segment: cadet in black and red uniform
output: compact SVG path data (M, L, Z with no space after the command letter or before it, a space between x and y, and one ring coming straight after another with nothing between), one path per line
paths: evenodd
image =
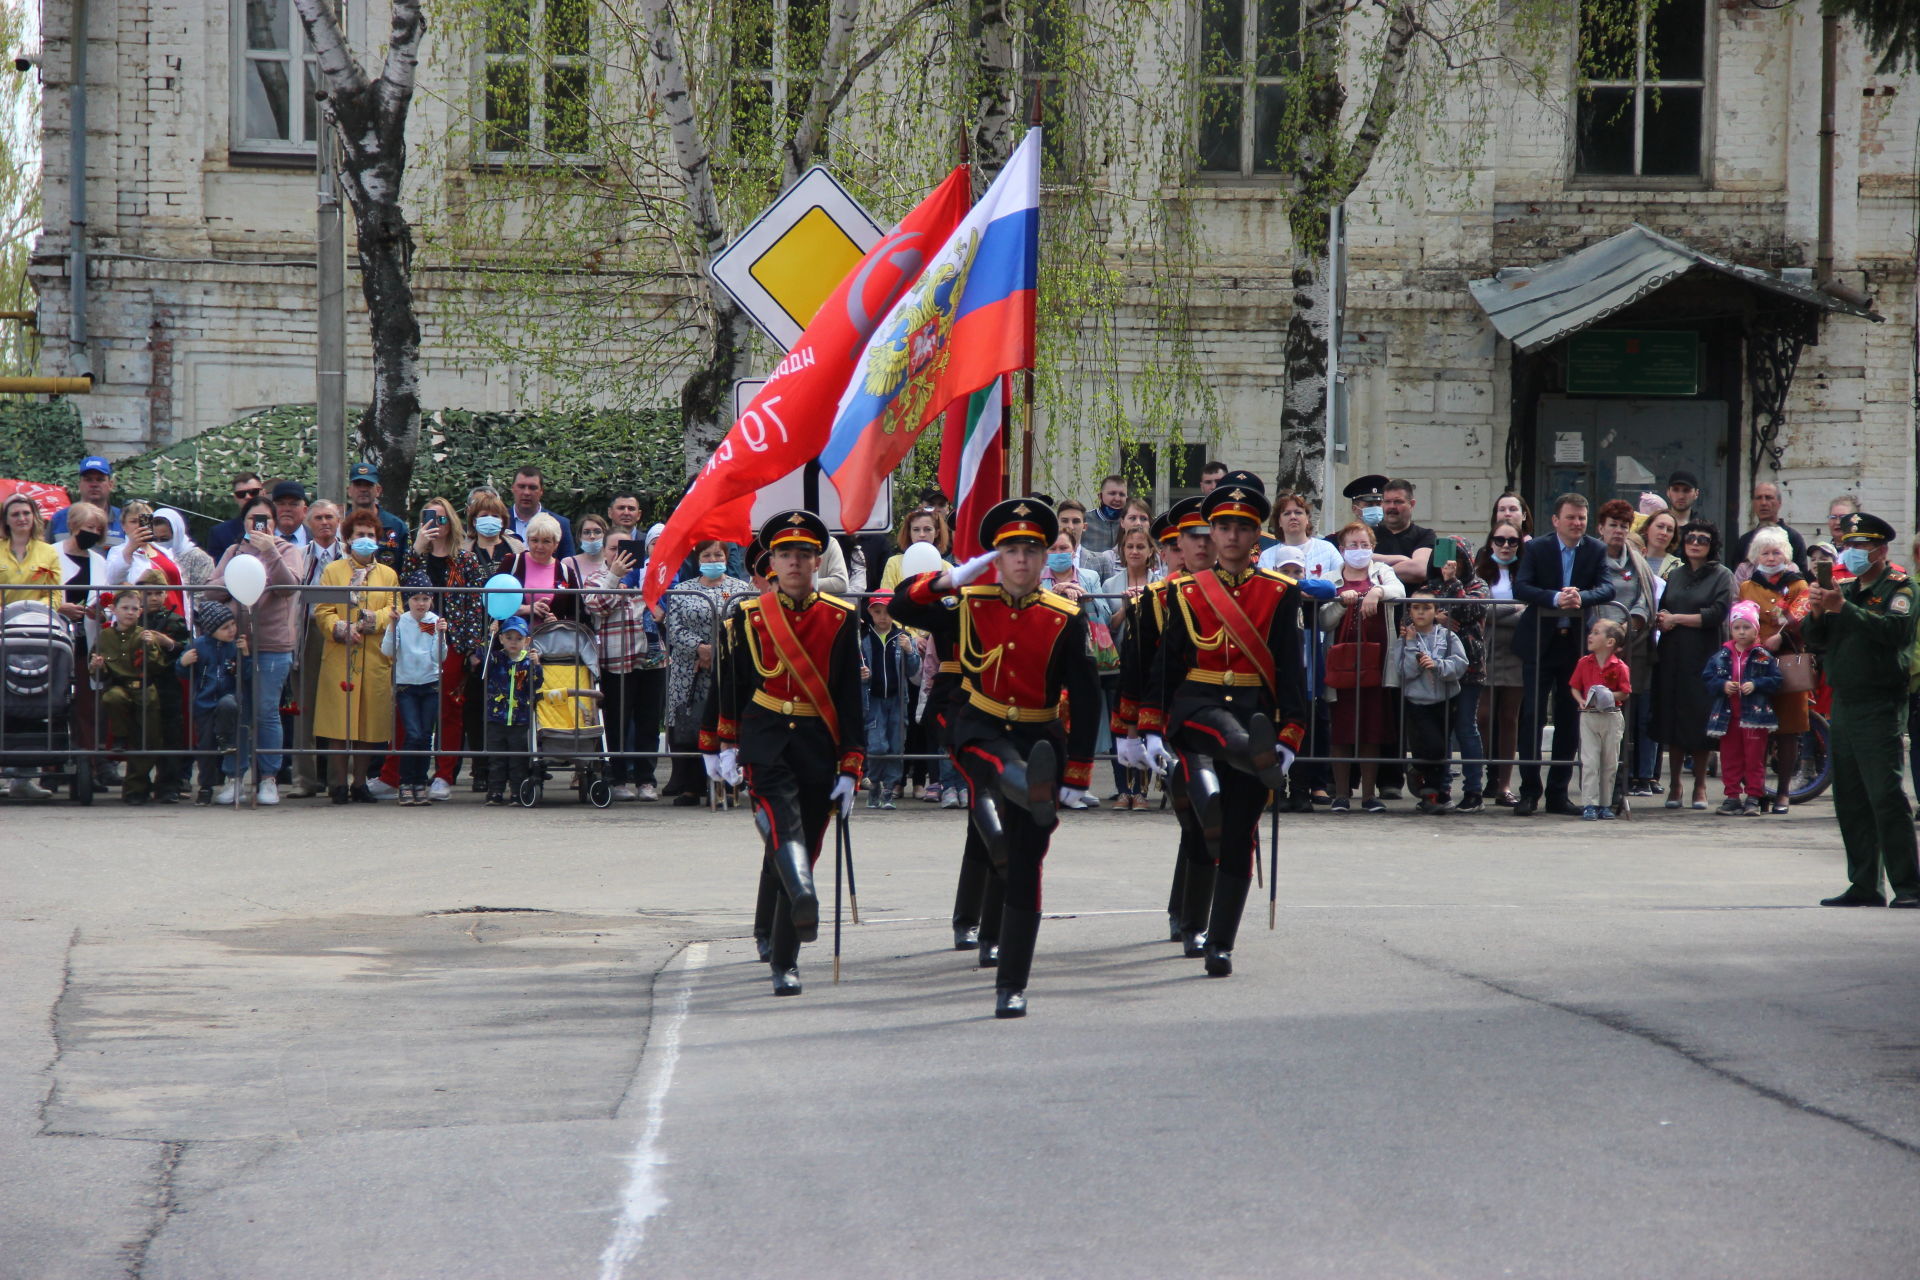
M1259 819L1271 788L1279 788L1304 737L1308 709L1301 655L1301 593L1291 577L1254 567L1260 530L1271 508L1264 494L1250 483L1223 483L1205 498L1204 509L1217 565L1175 582L1154 667L1142 695L1139 722L1150 767L1162 773L1172 761L1163 734L1178 752L1177 766L1200 825L1214 875L1205 938L1185 934L1189 954L1200 950L1209 976L1232 973L1231 953L1252 879ZM1201 918L1205 869L1189 865L1183 926Z
M969 816L951 919L955 950L977 950L979 968L995 967L998 956L998 936L1003 904L1003 882L995 876L985 840ZM951 739L957 711L967 702L957 650L957 631L937 628L930 631L938 667L928 694L928 706L934 710L941 747L958 763L958 756ZM958 596L942 596L943 607L957 607Z
M1170 567L1169 577L1151 583L1133 611L1122 656L1119 702L1109 724L1122 765L1133 768L1148 768L1138 726L1139 709L1164 629L1170 583L1212 565L1213 555L1208 527L1201 509L1202 497L1198 495L1180 500L1151 526ZM1211 903L1211 863L1197 819L1178 773L1166 783L1181 835L1167 908L1170 940L1181 941L1189 934L1184 921L1187 875L1196 867L1205 867L1208 878L1204 893L1196 893L1196 902ZM1204 918L1193 925L1193 932L1205 933Z
M996 980L996 1017L1023 1017L1040 915L1042 866L1057 819L1056 804L1076 802L1089 787L1101 696L1088 644L1088 622L1077 605L1039 587L1046 551L1059 531L1052 508L1032 497L1001 502L982 518L980 542L991 550L955 569L916 576L896 589L893 613L905 623L948 637L959 662L966 701L952 712L951 743L970 792L970 817L1004 886ZM995 586L968 586L995 565L1001 582Z
M785 511L773 516L761 527L760 542L770 553L774 589L740 606L727 620L701 742L710 777L736 783L744 770L766 846L763 876L775 879L769 954L775 995L793 995L802 991L796 964L800 943L817 939L819 906L811 872L836 804L848 811L864 765L866 743L856 617L852 604L813 590L814 573L830 532L810 511Z

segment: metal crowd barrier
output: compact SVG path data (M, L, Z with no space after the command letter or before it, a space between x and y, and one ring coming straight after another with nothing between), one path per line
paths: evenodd
M6 652L8 669L0 683L0 723L6 730L0 741L0 763L10 774L23 767L130 756L183 760L190 777L195 760L227 754L198 748L190 680L182 695L184 745L171 747L150 740L146 715L140 715L141 741L108 745L103 692L92 688L86 666L92 651L84 621L68 620L74 665L73 683L64 699L52 681L45 682L37 717L30 696L21 697L26 684L12 669L16 653L24 652L15 637L0 637L0 649ZM395 745L397 723L381 728L388 745L370 750L361 746L301 747L285 742L276 754L324 759L336 756L401 758L457 756L476 763L499 757L534 761L555 753L539 751L537 742L526 751L490 751L481 743L448 745L438 739L448 692L441 682L433 720L433 740L427 748L409 749ZM129 589L168 592L186 597L185 615L191 627L195 599L231 600L224 588L215 586L133 587L124 585L50 589L63 598L83 590L88 615L103 626L112 625L101 606L102 597ZM1296 763L1311 766L1405 765L1405 754L1335 755L1314 748L1328 748L1319 714L1313 714L1306 746ZM318 602L344 603L359 608L358 596L390 596L404 609L403 587L353 587L309 583L269 587L269 593L292 594ZM1317 624L1320 601L1306 602L1313 623L1304 630L1304 655L1313 710L1323 705L1325 660L1331 642ZM675 749L664 728L654 739L669 738L666 747L595 750L589 754L594 761L680 759L699 758L698 750ZM1485 752L1476 757L1449 756L1449 764L1551 768L1556 762L1538 754L1539 728L1529 736L1522 725L1522 740L1537 744L1533 755L1501 758ZM248 763L257 780L259 751L253 742L259 716L237 712L235 742L226 749ZM1489 647L1493 642L1495 610L1524 607L1515 602L1472 599L1443 599L1433 601L1441 609L1485 611ZM585 603L587 597L631 598L644 594L635 588L583 589L554 589L552 596L578 598L577 612L588 629L595 629ZM704 589L676 587L665 593L666 598L700 600L709 610L708 635L717 633L723 605L743 595L722 600ZM289 682L300 678L306 628L313 625L310 604L302 604ZM943 751L890 753L883 759L900 761L903 767L921 763L936 764L948 758ZM1381 602L1388 614L1384 625L1397 630L1396 620L1409 602L1405 597ZM491 593L487 586L446 586L432 588L436 596ZM1583 635L1587 611L1540 610L1542 618L1581 618ZM243 635L251 635L253 612L233 602ZM1084 599L1118 603L1133 598L1126 593L1085 593ZM1404 700L1396 696L1398 741L1404 741L1406 725ZM235 701L245 708L257 700L257 695L243 686ZM138 697L144 706L151 690L144 669ZM1543 639L1537 632L1533 669L1540 670ZM392 684L395 663L389 663L389 696L398 708ZM70 699L72 706L62 726L59 707ZM862 600L875 593L857 591L846 598ZM378 744L381 737L345 740ZM312 716L315 708L301 706L298 714ZM1361 699L1349 699L1358 718ZM1099 761L1114 760L1112 751L1099 754ZM1106 710L1103 693L1100 723L1105 724ZM1340 700L1333 701L1331 715L1339 714ZM1396 647L1389 641L1384 652L1390 656ZM241 672L249 673L253 664L242 663ZM179 678L177 665L167 678ZM525 594L525 588L513 588L513 594ZM1622 744L1623 761L1629 748Z

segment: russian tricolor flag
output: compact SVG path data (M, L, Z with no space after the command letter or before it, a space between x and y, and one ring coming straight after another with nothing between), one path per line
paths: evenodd
M995 182L962 221L927 268L876 329L841 396L830 439L818 460L839 491L843 528L857 528L866 520L882 479L901 461L925 426L960 399L1033 362L1038 244L1040 130L1029 131Z

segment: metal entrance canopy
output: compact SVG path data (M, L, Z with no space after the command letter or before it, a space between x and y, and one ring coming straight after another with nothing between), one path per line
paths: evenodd
M1468 287L1500 333L1522 351L1536 349L1578 332L1694 270L1715 273L1818 310L1880 321L1882 316L1806 284L1796 283L1756 268L1742 266L1692 248L1636 223L1618 234L1543 266L1501 268L1493 277L1471 281Z

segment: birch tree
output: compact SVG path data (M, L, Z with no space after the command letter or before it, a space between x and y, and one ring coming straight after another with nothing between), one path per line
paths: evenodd
M328 0L293 0L316 58L324 98L319 105L324 131L340 142L340 182L354 215L362 286L371 331L374 374L371 401L362 419L362 442L377 461L388 503L404 505L411 484L420 429L419 368L421 338L412 285L413 233L400 199L407 158L406 126L418 74L418 54L427 25L420 0L393 0L387 47L380 76L370 79L342 35Z

